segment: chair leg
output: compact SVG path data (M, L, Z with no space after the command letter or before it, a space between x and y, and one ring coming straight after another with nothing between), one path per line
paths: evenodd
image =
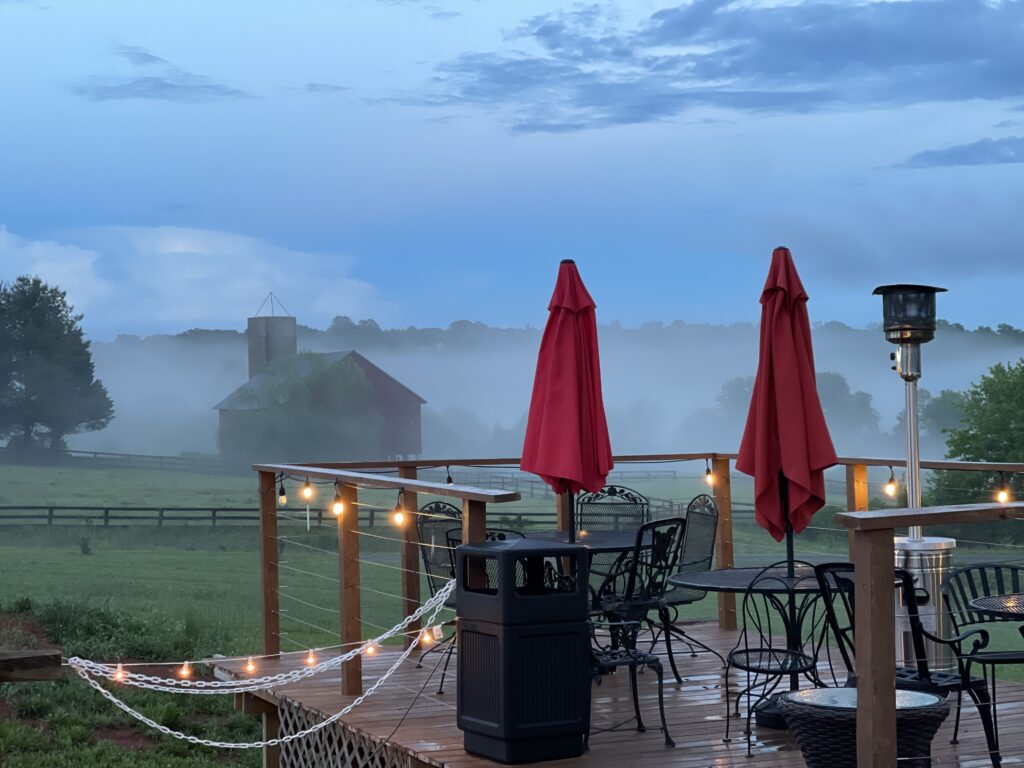
M732 718L731 711L730 689L729 678L729 668L727 665L724 675L724 683L726 714L726 729L725 738L723 739L724 743L730 743L730 727Z
M717 657L725 668L725 660L721 654L700 641L690 636L683 630L673 625L668 625L668 631L683 640L691 649L691 655L696 656L698 652L694 650L694 646Z
M635 665L630 665L629 670L630 684L638 732L645 732L646 730L642 720L639 704L637 677L637 670Z
M664 636L668 659L676 682L681 684L683 680L678 670L673 651L671 641L672 636L671 625L668 620L669 618L666 612L663 610L658 614L661 621L661 630Z
M658 684L658 694L659 712L661 720L662 729L665 739L665 743L667 747L675 747L675 743L670 737L665 716L664 701L664 690L663 669L659 663L654 668Z
M453 641L449 646L446 652L446 656L443 667L437 695L443 695L444 691L444 684L448 667L455 649L455 644Z
M951 742L954 745L959 743L958 736L960 725L962 707L963 689L957 691L956 709L954 730Z
M998 737L992 715L993 704L986 689L977 689L969 688L967 692L975 702L984 730L992 764L996 768L1001 767L1001 757L999 752Z

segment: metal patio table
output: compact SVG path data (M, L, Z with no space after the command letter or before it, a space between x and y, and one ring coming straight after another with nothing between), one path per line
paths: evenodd
M809 595L820 593L820 588L813 569L806 566L795 565L792 577L788 576L784 567L769 570L759 567L736 568L680 573L669 577L669 583L676 586L708 592L745 594L759 575L764 574L771 577L758 584L754 591L765 594ZM778 694L757 709L755 716L757 724L762 727L783 729L787 726L773 698L785 694ZM802 628L799 624L788 626L787 646L791 649L799 648ZM799 689L799 675L790 675L790 691Z
M970 600L969 607L972 611L1001 619L1024 622L1024 592L1011 594L980 597ZM1020 629L1024 634L1024 625Z
M636 540L636 531L595 531L583 534L577 533L573 544L585 547L592 556L597 554L624 553L632 550ZM529 532L525 534L527 538L540 540L548 542L569 543L568 531L539 531Z

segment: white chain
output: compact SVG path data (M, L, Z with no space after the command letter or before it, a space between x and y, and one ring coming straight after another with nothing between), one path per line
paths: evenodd
M255 692L294 683L314 676L323 672L337 669L346 662L365 652L367 648L375 646L405 631L412 623L430 612L434 612L427 624L432 624L437 614L454 589L455 583L453 579L415 611L396 626L374 639L366 641L359 646L345 653L318 663L288 672L248 679L228 680L192 680L158 677L116 668L116 664L104 664L73 656L66 662L79 673L114 680L129 686L160 692L202 695Z
M152 720L123 702L96 680L91 677L82 665L72 665L76 673L108 700L128 715L163 734L192 744L225 749L255 749L280 745L302 738L320 730L335 722L350 712L372 694L408 659L416 645L411 643L386 672L368 689L344 708L310 727L282 737L256 742L222 742L205 739L173 730ZM434 608L428 623L435 621L443 608L444 600L454 587L454 582L451 582L422 607L429 605ZM412 617L408 617L403 623L407 625ZM439 602L435 602L435 598L443 597Z

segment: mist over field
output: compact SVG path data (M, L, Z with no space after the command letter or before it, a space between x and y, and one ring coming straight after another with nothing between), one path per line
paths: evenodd
M424 456L519 455L541 331L537 328L494 328L479 323L457 322L444 329L383 330L371 321L355 322L339 317L327 331L299 326L299 349L320 352L355 349L427 400L423 413ZM676 322L628 328L615 324L600 326L600 338L605 402L614 450L620 453L705 450L734 451L738 447L746 403L720 402L723 385L733 379L755 375L759 331L752 324L708 325ZM209 330L146 337L120 336L113 342L92 342L96 371L108 388L117 412L112 424L100 432L75 435L68 441L71 448L157 454L216 451L217 416L212 406L247 380L245 332ZM858 391L870 396L870 408L844 414L824 403L838 452L866 455L902 454L902 438L889 435L903 406L903 382L890 370L889 345L878 328L857 329L835 322L818 322L813 329L817 371L841 374L855 399ZM994 363L1024 357L1024 337L1015 332L968 331L943 323L934 341L924 347L922 387L932 392L965 389ZM941 458L943 445L924 439L924 456ZM877 429L862 418L872 408L878 413Z

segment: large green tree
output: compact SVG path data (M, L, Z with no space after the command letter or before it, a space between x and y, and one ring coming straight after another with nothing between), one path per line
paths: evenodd
M9 446L28 449L43 446L53 449L62 449L67 436L78 432L102 429L113 419L113 404L102 382L96 379L89 341L85 339L80 324L83 315L75 314L62 290L48 285L37 277L21 276L11 284L0 284L0 437L9 438Z
M958 401L962 408L962 420L959 427L947 430L947 458L968 461L1009 462L1024 462L1024 358L1016 363L994 365ZM1024 491L1024 477L1002 478L996 474L973 472L935 472L930 481L930 501L934 503L966 503L986 500L1003 481L1012 482L1015 498L1021 498Z

